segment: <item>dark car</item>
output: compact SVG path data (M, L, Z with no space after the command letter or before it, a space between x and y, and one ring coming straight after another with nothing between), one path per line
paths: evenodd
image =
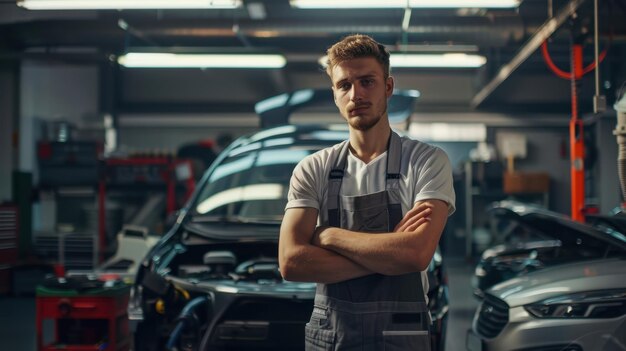
M474 293L481 298L484 291L496 284L546 267L577 261L626 256L626 236L614 227L590 225L574 221L570 218L534 205L510 201L496 202L489 212L502 235L500 239L504 243L492 247L484 251L476 267L473 281Z
M204 176L192 199L180 213L174 226L150 252L139 270L129 306L129 316L135 327L135 349L140 350L161 350L172 348L183 350L296 350L304 348L304 325L310 320L316 284L284 281L279 273L277 257L279 230L285 207L290 177L297 162L308 155L347 138L348 134L346 127L293 126L287 125L268 129L237 140L221 154ZM447 287L441 257L437 251L428 269L430 309L433 319L433 341L435 350L442 350L448 307Z
M592 214L585 216L588 223L596 227L598 227L604 230L608 229L617 231L622 233L626 233L626 213L622 212L620 208L614 210L612 214L608 215L598 214Z

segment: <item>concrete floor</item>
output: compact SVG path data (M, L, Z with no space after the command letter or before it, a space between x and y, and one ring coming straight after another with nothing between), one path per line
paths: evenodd
M470 279L473 274L475 264L467 261L462 258L446 258L445 262L448 274L449 291L450 295L448 329L446 340L446 351L465 351L466 332L470 328L474 313L479 303L477 299L473 297Z
M470 326L475 309L478 304L477 300L472 297L470 285L470 278L472 274L474 265L461 258L446 258L450 291L450 311L446 347L446 351L465 351L465 333ZM35 297L13 297L1 296L0 301L0 350L7 351L36 351L35 330Z
M15 298L13 297L0 297L0 350L15 351L36 351L35 328L35 299L26 297Z

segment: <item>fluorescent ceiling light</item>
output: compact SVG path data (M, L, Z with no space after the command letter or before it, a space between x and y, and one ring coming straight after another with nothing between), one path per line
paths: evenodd
M478 52L480 48L476 45L447 44L401 44L400 48L402 52L421 53L451 53L449 52L463 53Z
M129 53L119 57L118 62L120 65L131 68L281 68L285 66L286 60L284 56L277 54L186 54L164 53Z
M440 68L475 68L483 66L486 62L485 56L460 53L432 54L407 54L397 53L390 56L390 67L395 68L422 67Z
M387 0L383 1L379 0L290 0L290 6L305 9L340 8L406 8L407 6L413 8L513 8L519 6L521 0L427 0Z
M242 0L19 0L16 5L32 10L85 10L108 9L114 10L127 9L228 9L237 8L242 5Z
M483 66L486 62L486 58L484 56L471 54L459 53L429 54L391 53L390 58L390 65L392 69L395 68L475 68ZM326 68L327 56L322 56L318 61L321 66Z
M443 142L471 142L481 142L486 140L486 127L484 124L472 123L414 123L409 124L408 134L413 138L424 141Z

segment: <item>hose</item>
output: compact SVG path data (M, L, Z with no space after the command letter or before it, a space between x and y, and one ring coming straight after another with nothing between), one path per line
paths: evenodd
M542 43L541 48L541 52L544 60L549 69L558 77L564 79L571 80L571 73L561 70L554 62L551 57L549 53L547 44L547 40ZM582 74L575 76L575 79L580 79L584 75L590 72L595 69L597 63L593 62L582 69ZM599 62L602 62L605 58L608 51L608 46L600 53L599 58Z
M210 297L208 295L204 296L197 297L186 304L177 318L178 322L171 334L166 345L166 350L174 350L180 336L185 329L193 322L194 318L193 311L200 306L208 303L211 301Z

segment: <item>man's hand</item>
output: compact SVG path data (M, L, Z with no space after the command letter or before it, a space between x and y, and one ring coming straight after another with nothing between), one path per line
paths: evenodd
M416 206L406 213L404 217L396 226L392 232L412 232L416 230L421 225L431 220L430 216L432 212L433 205L427 202L423 202Z
M315 246L322 247L324 247L323 246L320 235L328 228L330 227L326 226L317 226L315 230L311 239L311 244Z

